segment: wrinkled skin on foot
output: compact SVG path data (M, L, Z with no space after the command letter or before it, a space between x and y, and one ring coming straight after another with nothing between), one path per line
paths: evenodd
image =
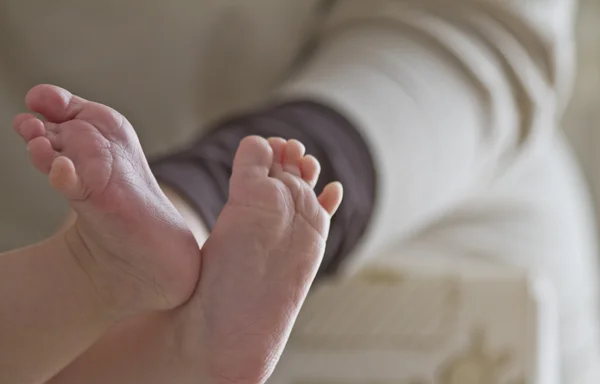
M33 165L48 176L53 187L65 197L77 213L77 218L65 235L82 265L104 298L114 307L129 314L150 309L168 309L186 303L173 311L173 326L182 366L194 372L199 379L215 382L258 384L265 381L277 362L323 256L331 218L342 200L342 188L338 183L329 184L318 197L313 190L320 172L319 162L311 156L305 156L303 145L297 141L271 138L248 137L242 141L234 162L229 199L201 253L194 238L177 212L161 191L150 171L133 128L122 115L108 107L79 98L60 88L44 85L31 89L26 100L28 107L44 117L43 121L28 113L15 117L15 128L27 143Z
M200 357L204 365L203 370L211 373L211 377L221 382L261 383L270 375L286 343L294 321L312 283L324 252L331 217L341 202L342 194L341 186L337 183L329 184L318 198L313 190L320 171L319 163L312 156L305 156L302 143L275 138L267 140L256 137L248 137L242 141L235 158L228 201L203 249L203 262L198 292L180 314L183 320L181 336L188 356Z
M64 196L77 214L76 222L64 234L76 256L104 300L116 310L131 313L149 310L174 308L188 299L196 286L200 261L197 243L181 217L162 192L151 173L134 129L123 116L109 107L82 99L58 87L43 85L31 89L26 98L27 107L45 117L43 121L30 114L23 114L15 117L14 128L26 142L33 165L40 171L48 175L51 185Z

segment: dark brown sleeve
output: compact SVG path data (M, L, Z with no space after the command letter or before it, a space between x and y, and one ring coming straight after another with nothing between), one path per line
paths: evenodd
M216 219L227 200L229 179L235 152L241 140L248 135L258 135L264 137L280 137L299 140L305 145L308 153L316 157L321 164L322 172L316 189L318 193L330 181L340 181L344 187L344 199L337 213L332 220L329 238L319 275L334 273L362 236L371 217L375 200L376 175L372 157L365 142L357 130L341 115L328 107L312 102L296 102L282 105L250 115L241 116L221 123L187 148L151 162L151 166L157 179L179 193L195 208L210 229L214 226Z

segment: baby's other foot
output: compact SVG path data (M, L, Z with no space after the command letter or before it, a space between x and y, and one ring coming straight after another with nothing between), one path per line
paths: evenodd
M329 184L318 198L313 190L320 171L320 164L311 156L304 156L304 146L296 140L287 141L275 138L267 140L257 137L248 137L242 141L235 158L230 185L230 195L203 250L203 262L197 298L186 309L193 316L201 316L201 320L189 323L203 334L192 337L187 336L188 343L196 343L199 338L208 348L205 353L207 369L213 377L231 382L249 381L257 384L269 375L288 337L292 325L312 283L324 252L331 217L341 203L342 191L340 183Z
M134 129L122 115L109 107L82 99L61 88L48 85L42 85L32 88L26 98L27 107L45 117L45 122L28 113L15 117L15 129L27 143L33 165L48 176L52 186L66 198L77 215L76 223L66 231L66 238L81 264L103 298L119 309L129 308L134 311L167 309L180 305L189 298L197 283L200 262L198 245L181 217L162 192L151 172Z

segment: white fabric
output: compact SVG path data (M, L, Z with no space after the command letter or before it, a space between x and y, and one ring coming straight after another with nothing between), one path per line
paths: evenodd
M378 259L394 250L394 260L423 250L446 259L466 255L518 267L547 277L557 291L561 323L562 373L566 383L600 383L600 360L598 352L595 241L585 189L563 140L557 132L557 123L568 99L572 77L572 2L568 0L342 0L330 2L330 10L316 0L234 0L158 1L4 0L0 5L0 122L6 129L0 131L0 249L23 245L50 234L62 219L66 205L28 164L26 151L9 128L13 114L22 111L22 97L29 87L41 82L57 83L85 97L111 105L127 115L136 128L149 155L166 150L190 138L200 126L227 113L253 107L270 100L311 96L338 108L357 124L374 150L379 170L378 209L366 238L348 268L353 271L367 259ZM314 40L315 50L302 55Z
M316 286L302 309L288 347L269 384L314 383L361 383L368 382L389 383L458 384L503 383L557 384L559 379L556 311L552 289L542 281L513 269L487 265L470 266L467 270L460 268L447 268L415 258L404 262L396 276L386 268L370 266L346 281L327 282Z

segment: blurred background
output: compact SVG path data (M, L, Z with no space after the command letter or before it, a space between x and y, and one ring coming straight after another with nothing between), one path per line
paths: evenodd
M598 148L600 141L600 10L600 0L580 0L580 6L577 27L577 35L579 52L578 59L578 72L574 95L570 106L565 118L564 128L574 146L591 188L596 206L596 211L600 218L600 152Z
M496 352L503 349L485 349L496 344L502 346L512 336L521 331L518 325L510 323L519 311L518 299L527 289L519 291L517 287L519 282L499 279L494 281L489 280L484 284L472 281L457 291L482 293L483 300L474 299L473 313L490 312L496 320L487 324L488 339L476 333L471 336L471 341L466 343L467 347L440 364L427 361L425 371L435 366L436 374L428 379L419 377L410 384L473 384L508 383L512 384L537 383L543 384L560 382L566 384L597 383L597 378L581 377L581 381L558 380L552 376L556 364L552 363L553 357L543 352L551 350L553 341L544 336L540 337L539 353L534 359L541 361L536 381L530 378L496 381L490 361L494 361ZM578 20L576 24L578 51L577 75L571 103L564 117L563 127L581 164L595 204L596 218L600 222L600 0L579 0ZM412 295L395 294L393 301L414 312L414 324L409 321L403 323L404 330L412 336L426 333L428 327L435 328L441 324L429 324L421 320L428 316L418 316L428 308L430 319L435 317L434 313L443 312L444 294L438 293L438 297L429 293L414 293L433 291L430 281L411 283ZM283 359L287 369L298 375L310 368L334 376L339 372L348 372L347 377L359 377L373 365L378 367L369 373L375 376L386 362L376 364L372 361L356 367L340 358L335 369L321 367L321 361L327 358L327 354L319 354L315 357L306 352L295 352L293 358ZM419 358L413 359L410 354L389 358L387 364L391 366L404 362L404 369L411 364L416 367L424 361ZM310 328L312 320L326 321L318 318L318 312L315 308L311 316L301 317L298 328ZM308 332L299 332L298 341L294 340L291 345L300 344L311 336L315 339L318 337ZM359 297L366 288L358 286L348 290L350 296ZM339 299L327 298L328 292L322 292L322 302L334 303ZM582 373L587 362L574 362ZM505 357L508 365L516 363L514 356ZM380 292L373 292L373 301L381 300ZM311 312L312 306L319 307L310 300L306 312ZM497 331L504 335L494 340L492 333ZM494 327L509 323L503 332ZM447 288L440 285L438 292L450 292ZM531 329L522 334L524 338L531 336ZM284 374L276 383L286 383ZM337 322L330 332L337 332ZM327 381L314 381L320 383L332 383ZM600 239L600 224L597 233ZM379 358L383 360L386 356L382 354ZM302 361L297 363L294 359Z
M558 364L552 348L558 350L552 323L557 317L551 302L547 306L544 301L547 297L530 286L530 276L500 268L491 272L484 270L478 276L466 278L458 284L456 276L438 278L423 274L413 277L386 270L371 269L356 278L322 283L309 299L281 364L270 384L525 384L557 384L556 380L548 380ZM577 75L571 103L565 116L563 127L581 164L595 204L596 217L600 223L600 0L579 0L577 31L578 52ZM13 132L0 132L0 143L14 141L14 148L9 146L0 153L0 165L11 166L12 159L21 159L24 165L27 158ZM51 200L29 199L26 203L44 216L61 216L65 206L58 203L59 197L52 195ZM23 189L33 190L48 183L40 177L33 177L13 186L3 181L9 195L19 195ZM105 89L87 89L90 94L114 95L125 106L130 98L126 92L115 92L113 83L106 82ZM590 356L588 361L569 362L575 371L583 371L586 365L597 364L598 356ZM16 225L15 230L4 237L16 243L25 243L25 237ZM149 90L140 102L144 112L147 100L158 103L162 99ZM120 71L110 66L100 67L108 74L118 73L129 81L129 69ZM20 84L17 77L0 80L25 91L29 83ZM72 49L73 57L89 59L92 68L97 59ZM9 33L0 33L0 57L12 53L1 45ZM184 118L189 129L197 127L198 122L193 115ZM396 375L411 376L414 370L415 381L391 380ZM6 214L9 209L20 210L23 206L0 206L0 214ZM33 219L26 215L13 215L20 218L23 228ZM494 368L503 375L508 372L508 379L495 380ZM172 145L172 134L164 130L163 141ZM158 1L152 1L150 9L159 13ZM87 61L83 63L75 74L84 74ZM171 114L158 114L170 124ZM0 9L0 30L6 16ZM364 336L375 340L372 345L362 341ZM148 65L148 73L163 67ZM47 41L60 41L59 32ZM584 383L600 384L600 380L593 378ZM144 80L143 85L152 91L152 84ZM50 220L46 227L40 226L41 231L53 227ZM233 21L224 26L229 29L237 26ZM238 73L246 75L244 68L240 64ZM125 88L135 89L133 80ZM163 120L156 120L154 124L161 127ZM22 0L14 0L17 5L28 2ZM585 384L579 381L560 384ZM332 336L333 342L329 344L326 336ZM23 172L36 173L28 167ZM211 0L226 3L234 0ZM202 24L194 19L190 25ZM152 42L153 35L144 37ZM127 114L128 108L118 108ZM7 245L0 242L0 250ZM159 30L156 37L161 42ZM117 0L105 2L117 4Z

